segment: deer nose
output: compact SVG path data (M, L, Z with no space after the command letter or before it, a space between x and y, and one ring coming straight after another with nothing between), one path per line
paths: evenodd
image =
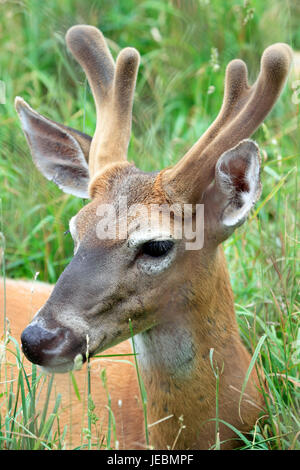
M58 327L52 331L50 331L44 328L37 323L33 324L30 324L23 332L21 336L22 349L27 359L35 364L43 366L48 364L51 359L59 354L66 344L67 334L67 330L64 328Z

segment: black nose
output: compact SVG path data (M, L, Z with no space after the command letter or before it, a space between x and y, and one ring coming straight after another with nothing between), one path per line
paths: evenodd
M28 326L23 332L21 336L22 350L29 361L39 365L47 365L50 359L57 355L62 346L66 342L67 330L59 327L54 330L50 331L35 323Z

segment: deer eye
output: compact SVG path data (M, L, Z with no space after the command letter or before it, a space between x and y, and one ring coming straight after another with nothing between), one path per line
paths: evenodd
M164 255L169 252L172 248L174 244L175 243L171 240L162 240L158 241L151 241L147 242L142 245L142 253L153 257L159 257Z

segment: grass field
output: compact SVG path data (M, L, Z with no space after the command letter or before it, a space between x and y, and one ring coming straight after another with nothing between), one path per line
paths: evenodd
M0 133L0 263L2 250L2 276L33 279L39 271L39 279L54 283L72 255L73 246L69 238L63 236L69 220L83 205L83 201L64 194L54 185L46 181L34 168L14 107L14 96L20 95L42 114L90 134L94 132L95 116L93 99L82 71L65 49L64 34L72 24L83 23L97 25L108 39L114 56L122 47L133 46L139 50L142 58L137 85L129 158L145 171L160 169L177 161L214 119L221 105L226 64L235 57L242 58L248 64L250 82L256 78L263 49L272 43L283 41L300 51L300 3L293 1L272 0L260 1L176 0L163 2L158 0L96 0L92 2L77 0L42 2L35 0L5 1L0 3L0 78L6 85L6 104L0 104L1 125ZM252 448L275 449L300 449L300 412L299 253L299 168L299 109L297 89L296 75L292 72L281 98L254 137L261 147L263 194L250 218L225 244L241 335L252 353L263 337L257 360L263 367L271 393L264 397L269 416L264 424L255 429ZM0 426L0 448L17 445L5 440L10 418Z

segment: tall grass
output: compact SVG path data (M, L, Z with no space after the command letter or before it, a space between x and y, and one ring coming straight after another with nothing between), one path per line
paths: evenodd
M5 408L6 414L0 413L0 449L26 450L59 449L64 449L64 444L66 429L60 431L59 424L59 410L61 395L57 395L53 409L49 411L49 401L52 391L53 375L47 379L43 374L37 372L37 367L33 364L31 373L26 372L22 362L22 355L19 345L16 340L7 334L5 340L4 348L15 356L17 374L8 376L6 372L12 370L5 361L2 355L0 362L0 379L2 384L0 398L1 402L1 408ZM38 400L38 393L42 387L46 387L46 394L40 414L36 413L36 404ZM54 421L57 421L58 427L55 433L53 433L53 427Z
M64 35L68 27L79 22L101 27L115 56L121 47L130 45L139 49L142 58L134 107L133 132L128 156L144 171L160 169L177 161L217 115L222 99L224 71L229 60L239 56L248 63L250 81L256 78L259 67L259 58L264 48L275 42L284 41L300 51L300 8L297 2L274 0L234 0L185 0L162 1L157 0L97 1L89 3L78 0L44 2L30 0L21 2L5 1L0 3L0 36L1 46L0 79L6 83L6 105L0 105L1 122L0 135L0 176L2 223L1 229L6 239L6 275L13 278L26 277L32 279L37 271L41 280L55 282L73 253L70 240L62 235L69 220L85 202L61 193L54 185L45 180L34 168L13 106L14 96L20 95L40 112L53 119L92 134L96 123L92 97L83 73L65 49ZM243 438L242 448L285 449L299 449L300 409L299 385L300 342L299 325L299 232L298 209L299 173L298 168L299 146L299 105L292 103L293 84L297 77L292 74L278 104L254 136L263 151L262 172L263 194L249 221L225 243L241 336L253 355L264 334L265 339L258 352L256 363L262 365L270 393L264 396L268 415L263 425L260 420L250 436ZM13 396L10 392L8 376L6 393L3 397L7 407L7 416L0 426L0 447L27 448L63 448L64 430L59 437L51 435L52 422L59 418L58 405L42 414L39 422L33 421L36 389L43 379L33 369L30 379L22 368L19 346L11 339L10 346L14 345L18 371L18 396ZM50 394L51 379L47 386Z

